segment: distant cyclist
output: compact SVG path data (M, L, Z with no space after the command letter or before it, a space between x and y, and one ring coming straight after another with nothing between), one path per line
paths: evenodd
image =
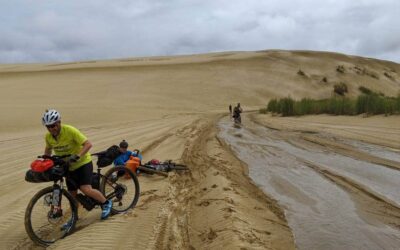
M93 167L91 156L88 152L92 145L85 135L82 134L79 130L72 126L64 124L61 124L61 117L60 113L53 109L50 110L46 110L42 118L42 122L49 132L45 136L46 147L45 148L44 154L50 157L53 150L55 155L71 155L70 160L70 165L66 179L67 187L70 193L75 197L77 196L77 190L79 189L86 195L96 200L102 204L102 210L101 219L106 219L110 214L112 206L112 200L107 200L99 190L92 188L91 183L92 183Z
M242 109L240 105L240 103L238 103L237 106L234 107L233 113L233 117L235 121L236 122L242 123L241 122L241 114L243 110Z

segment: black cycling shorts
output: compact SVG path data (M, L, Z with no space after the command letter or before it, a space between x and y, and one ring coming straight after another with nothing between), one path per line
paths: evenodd
M68 171L67 178L67 182L66 180L68 190L70 191L74 191L78 190L80 186L85 185L90 185L92 184L93 166L92 161L84 165L73 171Z

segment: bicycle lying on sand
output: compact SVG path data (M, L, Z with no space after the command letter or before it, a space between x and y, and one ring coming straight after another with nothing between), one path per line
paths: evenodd
M53 185L45 188L36 193L30 201L26 209L25 216L25 229L30 238L36 243L43 246L48 246L57 240L63 238L74 230L78 217L78 202L82 204L85 209L89 211L101 205L97 201L80 193L75 198L64 188L64 179L67 175L69 164L69 155L64 156L43 156L37 157L46 160L51 160L55 165L45 172L36 174L30 170L26 174L25 180L36 183L54 181ZM92 187L97 189L108 199L113 199L113 206L111 212L113 214L123 213L132 208L137 204L139 197L139 183L135 173L123 166L112 167L103 176L101 173L101 167L97 166L97 172L93 173ZM115 178L115 173L121 172L130 176L130 178ZM92 155L101 157L104 152L92 154Z
M168 172L173 171L188 171L189 169L186 165L180 164L175 163L170 160L166 161L157 163L150 161L138 167L139 173L142 172L148 174L157 174L163 176L168 176Z
M135 171L138 173L155 174L167 177L168 176L168 172L175 171L188 171L189 169L186 165L182 164L175 163L171 160L169 160L162 162L154 159L144 164L140 164L136 169L134 168L130 170ZM136 154L134 155L140 155L140 150L136 149L132 151Z

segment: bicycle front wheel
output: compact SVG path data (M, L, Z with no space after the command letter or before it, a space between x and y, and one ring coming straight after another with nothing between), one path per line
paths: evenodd
M135 207L138 201L140 192L139 182L135 174L129 169L123 166L117 166L113 167L102 177L100 189L106 198L107 199L113 199L113 204L111 212L114 214L126 212L128 210Z
M64 237L74 229L77 218L77 205L73 197L66 190L62 190L61 207L57 214L54 214L52 203L53 187L48 187L41 190L32 198L27 207L25 214L25 228L27 233L31 240L40 245L45 247Z

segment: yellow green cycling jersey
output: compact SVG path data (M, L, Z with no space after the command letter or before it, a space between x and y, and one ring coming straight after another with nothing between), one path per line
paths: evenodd
M48 132L45 136L46 147L54 151L54 154L60 156L64 155L68 155L79 154L79 153L83 147L84 142L87 141L87 137L80 132L79 130L72 126L64 124L61 124L61 129L59 135L55 138ZM71 171L75 170L84 165L92 161L90 153L87 153L80 158L77 162L71 164L69 168L70 172Z

